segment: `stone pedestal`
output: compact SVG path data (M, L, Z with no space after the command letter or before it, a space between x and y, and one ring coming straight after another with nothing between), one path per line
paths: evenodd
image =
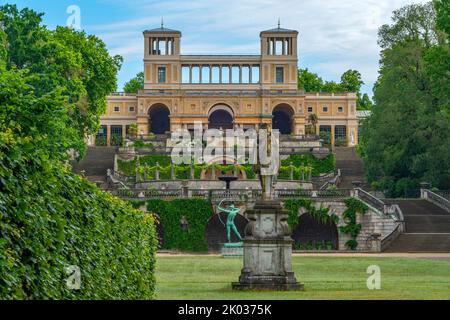
M232 283L233 289L240 290L303 290L303 285L298 283L292 270L292 247L293 241L290 236L291 232L287 222L288 213L282 207L280 201L268 200L261 200L256 202L253 209L247 211L247 215L249 222L245 230L244 251L244 265L238 283Z
M221 250L221 253L224 258L231 258L242 257L243 255L243 246L223 246Z

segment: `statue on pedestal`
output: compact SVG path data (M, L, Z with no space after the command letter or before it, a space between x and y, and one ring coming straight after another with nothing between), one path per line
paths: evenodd
M292 266L292 251L293 241L291 237L291 231L287 222L288 213L283 207L280 201L275 199L274 194L276 179L279 168L279 141L277 133L273 134L269 124L262 124L260 128L265 131L258 132L258 146L259 150L257 162L254 168L259 177L262 191L262 199L256 201L253 208L247 209L246 216L249 221L245 230L244 248L243 253L244 259L239 282L232 283L232 288L236 290L303 290L303 285L297 281Z

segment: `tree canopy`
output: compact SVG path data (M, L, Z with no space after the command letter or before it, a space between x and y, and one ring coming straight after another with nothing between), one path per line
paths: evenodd
M124 85L124 92L129 93L136 93L144 88L144 74L143 72L139 72L138 74Z
M103 44L96 38L64 28L51 31L41 25L41 15L29 9L18 11L16 6L0 6L0 299L150 299L154 297L155 281L154 276L156 240L153 216L134 209L129 204L102 191L82 177L71 173L67 160L67 150L75 146L84 147L84 135L97 127L107 92L115 84L118 58L110 57ZM78 266L80 273L81 287L75 291L67 284L71 274L66 271L69 266ZM96 84L95 80L107 82Z
M70 110L67 119L67 127L72 127L71 145L61 144L59 145L68 148L74 148L82 156L85 150L84 140L88 136L97 132L99 125L99 118L106 110L106 96L117 88L116 76L123 59L119 56L111 57L108 52L103 41L94 36L63 27L59 27L54 30L48 30L42 23L42 14L36 12L27 8L20 10L14 5L5 5L0 7L0 12L8 48L6 55L6 70L17 69L26 69L32 74L40 75L28 80L37 96L43 96L52 91L58 91L65 98Z
M389 195L398 196L404 195L407 189L417 188L420 181L427 181L440 188L450 188L450 135L449 98L450 79L449 75L450 65L448 41L442 35L444 31L436 29L436 18L443 14L435 1L436 11L432 3L409 5L393 12L393 24L381 26L379 33L379 42L383 49L381 56L381 67L374 91L375 106L371 117L365 123L363 128L362 145L366 172L368 179L374 186L386 191Z
M361 94L361 87L364 83L360 72L356 70L348 70L342 74L340 83L333 81L325 81L316 74L311 72L307 69L299 69L298 74L298 88L307 92L315 92L338 93L353 92L357 94L357 109L362 110L367 110L372 108L373 103L367 94Z

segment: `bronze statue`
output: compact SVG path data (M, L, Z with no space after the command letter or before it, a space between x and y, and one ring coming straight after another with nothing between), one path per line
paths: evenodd
M240 240L243 241L243 239L238 230L234 222L236 216L240 211L240 209L235 207L234 204L232 204L226 208L221 207L221 204L226 200L222 200L219 204L218 206L219 214L219 218L221 222L225 225L220 218L220 212L223 212L228 213L227 222L226 221L227 235L228 243L230 246L231 242L231 230L233 230ZM242 243L239 243L235 245L242 245Z

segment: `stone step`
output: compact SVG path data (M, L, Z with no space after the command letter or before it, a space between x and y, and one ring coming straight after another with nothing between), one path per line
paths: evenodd
M74 172L79 173L83 172L87 176L106 176L107 170L110 169L114 169L114 158L117 148L115 147L89 147L87 151L86 155L84 159L77 163L72 163Z
M450 252L450 233L444 233L440 234L434 233L403 233L387 248L386 252Z

